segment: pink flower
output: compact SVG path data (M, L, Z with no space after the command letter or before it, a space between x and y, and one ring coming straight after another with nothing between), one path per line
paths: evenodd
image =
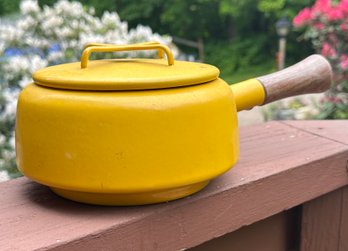
M327 10L326 14L329 21L336 21L342 19L343 19L344 15L342 9L338 6L331 8L327 9Z
M348 13L348 0L341 0L341 2L337 4L337 5L336 7L340 9L342 12L342 13L347 15Z
M316 23L314 23L313 26L315 29L320 30L324 29L325 27L326 26L322 23L318 22Z
M336 50L329 45L328 43L324 43L322 49L321 54L326 57L335 57L337 54Z
M348 31L348 23L344 23L340 24L340 29L343 31Z
M348 68L348 55L344 54L343 54L340 59L341 61L340 65L341 65L342 70L347 70Z
M342 103L342 99L336 96L333 96L332 94L329 96L325 96L322 98L320 100L321 103L330 103L337 104Z
M312 11L313 9L313 12L325 13L326 12L331 8L331 0L317 0L314 5Z
M300 11L293 20L293 25L296 27L302 26L303 25L312 19L310 18L312 17L310 8L307 7Z

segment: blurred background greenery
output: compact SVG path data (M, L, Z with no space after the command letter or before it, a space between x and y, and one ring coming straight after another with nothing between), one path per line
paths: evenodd
M130 28L135 27L139 24L150 26L154 32L161 34L167 34L173 37L182 38L194 41L203 40L205 56L205 62L215 65L222 71L221 77L231 83L247 78L257 76L271 71L276 68L275 58L278 40L275 28L276 21L281 17L285 16L290 20L304 7L312 4L314 0L189 0L185 1L169 0L139 0L135 1L123 0L79 0L83 5L95 7L96 16L101 16L104 11L117 11L122 21L127 21ZM288 37L287 56L287 64L291 64L314 52L310 42L298 39L300 34L296 31L291 31ZM19 10L20 0L1 0L0 5L0 15L15 15ZM197 49L178 44L180 50L197 58ZM39 0L40 6L47 5L51 6L57 1L51 0Z

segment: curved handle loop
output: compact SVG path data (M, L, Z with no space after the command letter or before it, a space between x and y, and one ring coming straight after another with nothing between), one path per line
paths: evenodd
M162 58L164 57L164 53L166 53L169 66L174 64L174 58L172 53L170 49L165 45L161 44L157 42L147 42L145 43L134 44L128 45L117 45L97 43L90 43L86 45L83 51L81 58L81 68L87 68L89 57L92 52L113 52L124 51L145 50L157 50L158 52L158 58Z

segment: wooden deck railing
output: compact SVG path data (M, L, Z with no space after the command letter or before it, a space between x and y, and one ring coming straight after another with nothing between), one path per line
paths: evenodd
M148 206L130 207L109 207L93 206L76 203L57 197L47 188L24 178L9 181L0 184L0 250L162 250L181 250L185 249L200 250L264 250L341 251L348 250L348 209L348 177L347 167L348 155L348 120L344 121L300 121L272 122L240 129L241 150L239 162L233 169L215 180L204 190L190 197L171 202Z

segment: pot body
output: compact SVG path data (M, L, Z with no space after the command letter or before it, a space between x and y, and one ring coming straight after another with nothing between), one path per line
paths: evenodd
M33 83L26 87L19 96L16 125L16 141L17 163L22 173L38 182L49 186L57 193L74 200L96 204L117 205L148 204L180 198L203 188L209 180L227 171L236 162L238 155L238 137L236 105L230 87L220 78L208 83L186 87L137 91L84 91L64 90L42 87Z

